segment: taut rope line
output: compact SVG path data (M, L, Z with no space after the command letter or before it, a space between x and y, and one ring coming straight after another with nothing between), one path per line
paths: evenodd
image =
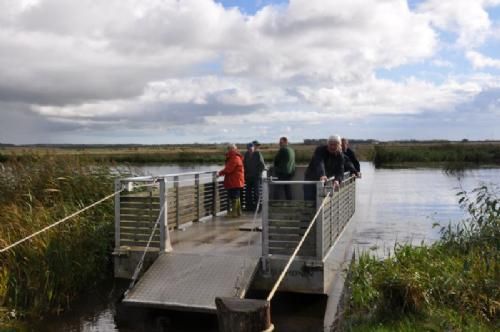
M321 205L317 211L309 226L308 227L299 243L295 249L292 255L289 259L285 267L268 296L266 300L270 302L281 283L293 260L296 256L302 245L305 239L311 230L324 206L325 203L330 196L330 192L328 192L326 196L323 200Z
M98 201L97 201L90 205L64 218L26 237L0 250L0 254L7 251L28 240L54 227L70 219L91 208L115 196L125 190L125 187L109 195Z
M152 231L148 240L147 244L139 261L136 267L129 286L127 290L125 291L124 296L127 296L130 290L132 289L136 282L140 272L142 269L143 265L146 255L151 243L155 232L159 224L160 219L163 213L164 213L165 205L163 205L159 213L158 217L155 223Z

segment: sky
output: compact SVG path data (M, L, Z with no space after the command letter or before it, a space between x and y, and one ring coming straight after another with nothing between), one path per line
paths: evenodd
M105 144L114 143L159 144L263 141L276 142L283 134L295 143L307 138L324 138L334 134L354 139L430 139L471 140L500 139L500 0L291 0L287 1L197 0L0 0L0 142L19 144L44 143Z

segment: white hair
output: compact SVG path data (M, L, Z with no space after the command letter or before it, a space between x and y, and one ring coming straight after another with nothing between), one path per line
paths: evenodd
M237 148L235 144L231 143L227 145L227 150L229 151Z
M332 135L328 137L327 142L327 143L331 143L336 142L340 144L341 142L341 137L338 135Z

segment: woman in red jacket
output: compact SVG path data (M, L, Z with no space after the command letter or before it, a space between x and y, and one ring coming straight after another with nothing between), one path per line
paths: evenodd
M225 168L218 173L219 176L224 175L224 187L228 190L229 206L228 216L233 217L237 217L241 215L240 191L244 186L244 171L242 155L239 153L235 144L229 144L227 150L225 164Z

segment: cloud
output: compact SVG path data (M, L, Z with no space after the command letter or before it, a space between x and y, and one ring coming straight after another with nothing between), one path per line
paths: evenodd
M500 59L495 59L485 56L478 52L474 51L468 51L466 54L467 59L471 62L474 68L482 69L483 68L487 68L487 67L500 69Z
M428 57L433 54L436 44L436 35L423 17L410 11L405 2L395 0L383 1L367 0L326 2L319 0L293 0L286 6L267 6L246 21L250 34L245 36L250 42L226 52L224 68L228 74L254 74L277 80L295 78L317 80L358 80L378 66L389 68Z
M492 24L486 8L500 5L500 0L429 0L423 2L417 6L417 11L429 19L434 26L445 31L452 31L458 35L457 42L457 46L468 48L474 47L482 44L487 36L491 33L491 28Z
M492 36L496 25L488 15L488 8L499 4L500 0L468 1L426 1L411 10L405 1L395 0L294 0L278 5L264 5L254 14L246 14L236 7L226 8L212 0L74 0L0 0L0 97L2 130L22 120L31 126L32 140L61 139L76 141L82 138L124 140L133 137L155 140L159 137L211 140L227 137L250 137L256 133L273 137L275 132L297 131L308 137L306 128L316 134L315 127L329 121L352 123L375 117L417 116L431 112L446 114L454 112L483 92L496 86L498 77L459 76L460 68L450 60L436 57L443 48L441 41L443 31L457 33L459 44L467 48L475 47ZM379 69L397 70L406 65L423 65L452 68L441 83L432 83L412 72L398 82L376 77ZM498 68L497 62L471 49L466 56L477 69ZM2 137L16 137L15 131L11 130ZM29 139L19 134L18 140Z

